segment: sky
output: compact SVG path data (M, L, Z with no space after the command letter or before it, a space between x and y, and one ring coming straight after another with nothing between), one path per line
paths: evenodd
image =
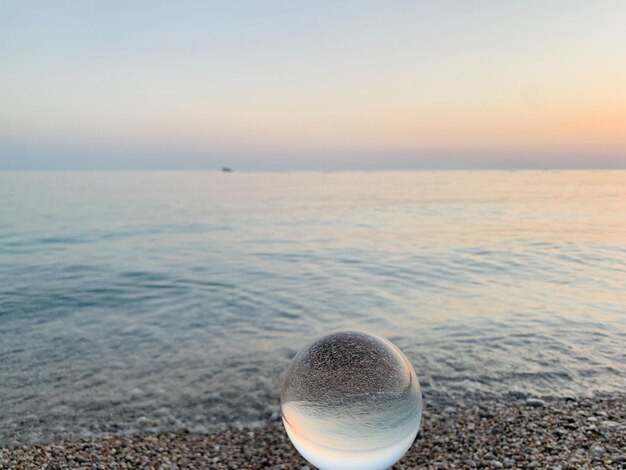
M67 169L219 169L222 165L244 170L290 170L498 168L626 168L626 2L622 0L570 0L304 1L68 1L3 0L0 4L0 169L62 170Z

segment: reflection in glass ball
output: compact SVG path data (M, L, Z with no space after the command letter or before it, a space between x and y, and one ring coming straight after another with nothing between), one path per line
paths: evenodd
M343 331L320 337L303 348L294 358L287 371L281 397L283 423L294 446L309 462L323 470L381 470L389 467L402 457L414 441L420 425L422 410L422 400L419 382L411 365L401 351L390 342L373 334L353 331Z

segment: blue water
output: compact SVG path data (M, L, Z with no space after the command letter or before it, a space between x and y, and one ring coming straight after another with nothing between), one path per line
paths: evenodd
M267 173L154 172L106 173L0 173L0 444L149 429L188 428L199 433L263 422L277 411L281 376L290 359L305 342L322 333L343 328L367 330L390 338L405 353L417 371L426 399L480 395L500 397L586 395L622 392L626 385L626 172L539 172Z

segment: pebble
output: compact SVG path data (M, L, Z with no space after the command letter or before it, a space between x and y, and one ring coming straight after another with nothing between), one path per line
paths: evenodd
M602 455L605 451L604 447L600 446L593 446L591 450L594 457L601 457Z
M170 414L170 409L167 407L162 407L158 409L157 409L155 413L156 415L161 416L169 416Z
M145 396L145 392L140 388L133 388L129 393L131 399L136 400L144 397Z
M536 407L542 407L546 406L546 402L543 400L536 398L527 398L525 402L527 406Z
M137 425L141 428L149 427L151 424L151 420L144 416L137 418Z

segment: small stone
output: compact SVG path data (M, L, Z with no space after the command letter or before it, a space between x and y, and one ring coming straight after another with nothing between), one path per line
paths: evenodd
M140 428L145 428L150 426L151 424L151 422L147 417L143 416L139 418L136 420L137 424Z
M542 407L546 406L546 402L543 400L536 398L527 398L525 402L526 405L532 407Z
M606 420L601 422L602 427L611 429L614 428L619 427L619 423L610 420Z
M145 392L140 388L133 388L129 393L131 399L136 400L144 397L145 396Z
M161 416L168 416L170 413L170 409L167 407L162 407L158 409L157 409L155 413L156 415Z
M57 415L72 415L74 414L74 410L70 407L65 405L60 405L55 407L50 410L50 413Z
M196 434L205 434L208 432L207 428L203 425L198 423L191 429L191 433Z
M591 450L594 457L598 458L602 456L603 455L605 451L604 447L600 446L593 446Z

